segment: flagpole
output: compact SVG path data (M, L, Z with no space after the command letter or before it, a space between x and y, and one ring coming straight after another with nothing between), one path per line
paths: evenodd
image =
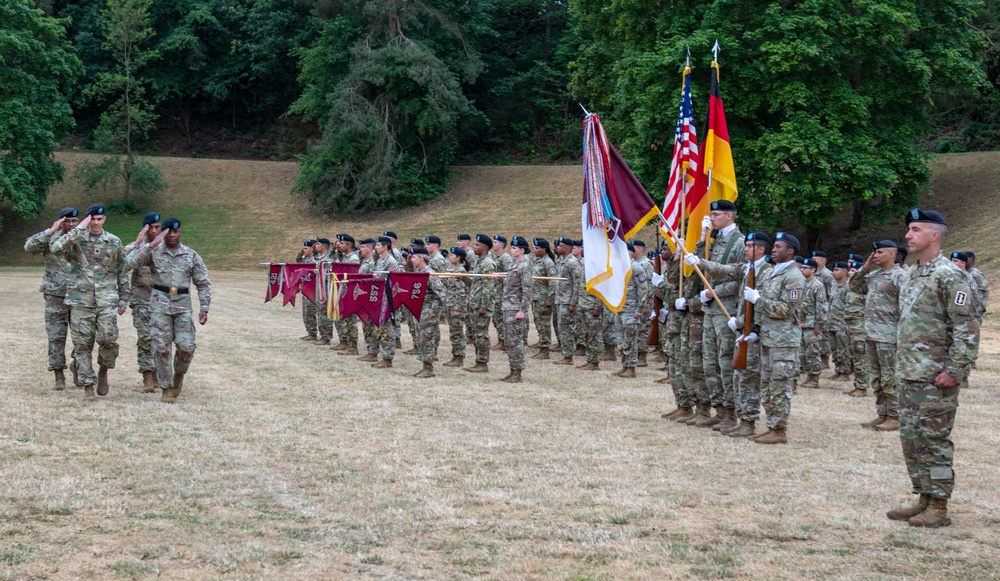
M697 265L691 265L699 276L710 293L714 298L728 320L728 318L732 318L714 289L708 279ZM691 254L684 249L680 244L680 238L674 229L667 224L667 228L674 239L677 247L682 249L682 257Z

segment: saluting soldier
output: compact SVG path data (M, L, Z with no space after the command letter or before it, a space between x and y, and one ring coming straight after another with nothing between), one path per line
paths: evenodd
M532 309L538 340L537 346L540 350L531 359L549 359L552 332L551 327L552 314L554 303L554 292L557 281L534 279L533 284L533 290ZM556 276L554 257L549 243L546 239L535 237L533 241L533 248L534 260L532 264L533 276L550 278Z
M573 253L573 240L562 236L555 240L555 248L560 260L555 275L563 280L555 281L554 303L557 314L557 328L560 352L562 356L561 360L554 360L555 364L572 365L576 347L575 328L575 312L580 299L581 288L585 289L584 268L581 262Z
M342 355L349 355L354 356L358 355L357 343L358 339L358 325L360 318L352 314L350 317L333 322L337 330L339 343L331 349L337 351ZM336 262L355 264L360 263L360 258L355 248L356 244L355 238L348 234L337 234L336 252L333 256ZM320 310L326 312L320 304Z
M496 272L501 273L507 272L513 263L512 255L506 249L508 240L503 235L497 234L493 238L491 253L496 266ZM498 342L492 349L505 352L505 334L503 318L502 297L503 292L498 292L496 296L496 303L493 310L493 324L498 336Z
M359 274L368 274L373 276L376 269L376 254L375 250L376 240L372 238L364 238L358 242L358 252L360 259ZM378 342L376 337L378 326L373 322L362 322L362 331L366 345L366 354L358 360L371 363L378 361Z
M153 291L150 301L151 328L158 384L162 390L161 403L175 403L180 393L196 349L195 334L190 288L191 283L197 288L200 306L198 321L202 326L207 323L212 293L212 287L204 261L197 252L181 243L181 222L175 218L168 218L162 221L162 232L147 245L133 251L127 258L128 265L133 268L149 267L152 273ZM175 344L176 352L171 364L171 351Z
M143 378L143 392L151 393L156 391L157 386L150 328L151 315L149 307L152 291L152 272L149 266L142 266L132 270L130 306L132 310L133 325L137 333L137 357L138 369ZM143 217L141 234L136 240L125 247L126 256L134 250L151 243L161 232L160 215L154 212L149 212Z
M832 271L827 267L828 263L828 255L825 251L817 250L811 252L811 258L817 263L816 278L823 283L828 300L832 300L834 279ZM823 331L820 344L822 368L827 370L830 366L830 357L833 351L834 338L831 329L827 328Z
M106 217L104 205L95 204L90 206L77 226L51 242L50 251L63 257L71 264L65 302L71 308L70 331L74 347L71 367L75 384L85 388L84 399L95 400L95 384L97 395L105 396L109 391L108 370L114 368L119 351L117 317L126 311L130 290L127 273L124 263L124 249L120 239L104 229ZM98 373L94 374L92 354L96 342L98 346Z
M399 314L397 309L390 317L386 324L378 328L375 337L378 350L381 360L371 365L375 368L391 368L397 345L397 339L401 332ZM402 269L392 252L393 246L393 240L388 236L382 236L376 239L375 252L377 256L375 267L376 276L387 278L389 274L382 274L396 271ZM391 293L391 289L386 288L386 293ZM370 346L369 353L373 353Z
M317 307L315 303L304 297L301 303L301 310L304 324L307 334L299 339L305 341L316 342L318 338L317 315L316 311ZM314 246L317 240L311 239L304 240L303 246L295 258L294 262L315 262L314 253Z
M853 397L866 397L869 385L869 371L866 338L864 327L865 296L850 291L849 281L852 277L856 276L862 265L859 255L850 254L848 265L848 291L845 296L844 318L850 343L850 350L854 379L853 388L845 393Z
M60 212L57 220L48 228L28 238L25 244L26 252L44 255L44 273L40 289L43 295L45 310L45 325L48 341L48 371L54 372L55 380L53 390L65 390L65 368L66 370L65 348L70 322L70 306L65 303L66 291L71 268L69 261L63 256L51 251L51 243L57 238L70 232L79 222L79 211L74 208L64 208Z
M850 291L847 285L848 269L848 263L841 261L833 262L834 267L832 273L834 281L831 285L831 289L828 334L832 339L831 350L835 374L831 379L835 381L849 381L853 369L851 353L851 343L845 319L845 315L847 296Z
M436 276L429 276L423 304L421 310L419 325L420 329L419 358L423 365L422 369L416 373L414 377L423 378L434 377L433 362L436 356L440 338L439 325L440 310L446 300L446 291L442 280ZM434 273L430 265L429 251L425 248L414 248L411 253L411 260L416 272Z
M445 278L446 298L444 308L447 314L447 320L449 328L449 336L452 348L452 359L443 365L449 367L462 367L464 363L466 346L466 322L468 317L469 287L467 283L472 277L456 277ZM451 247L448 259L450 263L447 272L453 274L466 274L467 256L465 249L457 247Z
M523 326L530 310L532 295L532 276L530 266L525 259L525 255L529 248L528 241L521 236L514 236L511 241L510 255L512 261L503 280L503 289L501 303L503 309L504 343L510 366L510 374L501 380L510 383L519 383L525 365L524 356ZM500 272L493 275L498 277Z
M475 353L475 365L464 370L476 373L488 373L488 364L490 356L490 348L489 327L498 291L498 281L489 276L497 272L495 263L490 253L493 241L489 236L477 233L474 251L477 257L475 263L474 274L479 275L472 279L469 301L469 326L473 333Z
M814 259L809 258L804 260L800 268L805 280L802 296L800 300L800 326L802 330L802 352L803 371L807 376L807 380L802 384L803 388L819 388L819 380L822 368L822 345L829 316L829 304L824 283L816 276L818 265Z

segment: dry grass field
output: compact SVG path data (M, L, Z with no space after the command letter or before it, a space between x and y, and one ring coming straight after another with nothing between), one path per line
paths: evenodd
M0 270L0 342L6 367L0 377L0 576L13 579L218 578L243 579L593 579L750 578L770 579L993 578L1000 576L999 416L1000 332L990 319L971 389L963 392L956 430L958 478L950 528L928 531L885 520L885 510L911 500L896 435L863 431L857 424L872 417L872 398L850 399L831 381L794 398L789 446L765 447L659 419L671 407L667 389L652 382L661 372L647 367L631 381L530 360L522 385L505 385L506 357L494 351L488 378L441 367L433 380L414 380L419 363L401 354L394 369L377 372L361 362L297 340L302 333L299 311L263 303L263 272L217 272L211 320L198 330L199 349L178 405L159 404L158 397L140 393L130 315L120 318L121 352L109 396L87 405L80 390L49 391L38 268Z

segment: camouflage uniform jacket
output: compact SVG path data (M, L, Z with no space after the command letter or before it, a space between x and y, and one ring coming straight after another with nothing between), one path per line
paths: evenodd
M654 296L658 297L662 300L663 308L667 310L666 325L666 332L669 334L677 334L681 333L681 324L684 313L675 309L675 300L679 297L678 284L680 263L677 261L661 261L661 264L665 263L663 267L663 279L653 290ZM673 283L669 282L672 277Z
M801 327L809 329L823 329L827 327L829 315L829 303L824 284L818 277L814 276L811 280L805 280L799 308L799 318Z
M852 291L865 296L865 333L868 340L885 343L895 343L899 318L899 286L905 276L905 270L896 263L890 269L879 269L869 272L862 268L850 279L849 283Z
M443 279L446 292L445 304L450 314L456 311L465 312L468 307L469 297L469 288L466 283L471 277L467 278L455 277L448 277ZM453 273L466 273L465 263L463 262L456 266L450 264L446 272Z
M849 295L852 294L849 289L846 280L842 283L834 281L831 287L829 317L829 322L826 328L830 331L836 331L841 332L846 331L847 327L845 320L845 311L847 307L847 300Z
M500 254L492 256L496 266L497 272L507 272L511 267L513 263L513 257L506 251Z
M799 302L802 297L805 279L793 261L775 266L764 274L757 283L757 289L761 295L755 305L755 316L760 322L761 330L760 334L762 346L770 348L799 348L802 340L802 333L799 323Z
M718 263L727 264L737 264L743 262L744 255L745 237L734 224L729 232L725 234L721 234L712 242L708 260ZM742 298L742 289L735 280L728 282L717 282L710 278L709 281L729 313L736 311L737 304ZM714 300L704 304L704 311L706 315L723 314L722 308ZM704 243L700 241L694 252L700 257L704 257Z
M532 280L533 300L541 304L553 300L554 288L557 281L543 280ZM535 260L532 265L532 270L533 276L544 277L551 277L555 276L555 266L552 259L546 255Z
M51 252L64 256L71 265L64 303L70 306L87 307L91 308L115 306L122 308L127 307L130 291L123 247L119 238L106 231L97 236L92 236L86 227L77 226L68 233L55 239L50 246Z
M427 284L422 312L427 311L430 309L434 312L439 313L447 298L447 292L441 277L433 276L429 276ZM429 273L434 272L430 265L426 265L422 268L416 269L415 272L424 272Z
M924 265L911 265L901 285L899 298L900 320L897 329L896 374L899 379L931 383L942 370L961 380L965 369L975 358L978 324L974 321L969 300L970 289L959 269L940 254Z
M44 258L44 273L40 289L43 294L52 295L56 297L65 297L71 265L65 257L51 251L50 246L53 241L63 235L61 228L54 233L47 229L28 238L25 244L25 250L34 254L42 254Z
M126 267L132 270L131 283L131 291L130 306L143 305L148 305L150 301L152 292L153 276L151 268L146 265L138 266L133 268L130 263L129 259L133 254L137 255L141 249L149 245L148 241L144 240L138 247L131 243L124 248L126 255Z
M821 281L826 292L828 299L832 297L833 285L835 281L832 271L824 266L823 268L817 270L814 277Z
M554 304L559 305L577 305L580 299L581 288L586 292L586 284L583 265L575 256L569 255L564 257L560 256L560 262L556 264L556 276L567 280L555 281Z
M642 306L652 308L652 301L654 293L654 289L652 283L652 277L655 271L653 263L645 255L634 261L642 267L645 272L645 279L648 283L647 288L647 293L643 300Z
M988 306L989 292L989 285L987 280L983 273L977 268L974 267L967 272L971 278L975 283L980 297L980 311L977 319L981 322L986 310Z
M186 288L193 282L197 289L201 312L208 312L212 296L212 287L205 263L197 252L183 244L172 250L162 243L155 248L145 245L128 256L128 266L134 268L149 267L152 273L152 284L156 286ZM151 312L166 313L174 315L193 311L190 293L180 294L171 294L155 290L150 301Z
M735 264L722 264L709 261L702 261L701 267L707 274L711 273L713 280L726 281L738 280L740 284L740 298L742 299L742 289L749 287L749 262L745 261ZM773 267L762 258L754 263L754 287L759 288L763 276ZM737 333L742 334L745 325L746 309L746 300L740 300L737 306L736 318L737 322ZM755 329L759 327L761 316L755 308L753 325Z
M631 265L631 275L627 283L625 300L622 308L622 312L639 313L647 306L647 297L651 296L650 283L649 277L644 266L634 259Z
M342 254L341 262L355 264L361 263L360 255L355 251L348 254Z
M844 299L844 318L845 324L849 327L859 324L863 327L865 301L865 295L853 292L850 286L850 280L855 277L864 276L856 273L849 278L845 284L847 290Z
M496 302L498 286L498 281L493 279L488 276L474 277L472 288L470 289L469 308L476 311L484 308L487 312L492 311ZM485 275L489 275L497 272L495 263L491 255L488 253L477 260L474 272L474 274Z
M526 260L522 258L522 260L512 263L503 280L503 288L501 300L501 308L505 311L521 311L527 315L530 311L530 306L532 298L531 270Z
M399 262L391 252L388 252L384 257L375 255L379 257L375 259L375 266L374 271L379 272L391 272L400 270ZM384 278L388 275L385 274L378 274L377 276Z
M361 265L359 269L359 273L364 274L368 274L373 273L376 269L376 262L374 258L362 259L361 261Z
M428 263L433 272L448 272L451 266L449 260L444 257L440 252L436 252L430 256L428 262Z
M703 287L703 283L697 275L685 278L682 286L680 298L686 298L687 308L682 311L677 311L683 316L686 314L701 316L704 314L704 305L698 298ZM674 285L678 285L680 278L680 267L674 270L668 270L668 284ZM675 311L675 304L669 305L671 311Z

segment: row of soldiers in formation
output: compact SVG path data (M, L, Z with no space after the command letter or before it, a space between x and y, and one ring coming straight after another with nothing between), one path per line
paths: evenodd
M44 272L41 288L45 304L45 325L48 338L48 369L55 374L54 390L65 390L65 346L68 335L73 346L69 367L75 385L84 389L84 398L89 401L108 394L110 387L108 372L115 367L119 350L117 318L131 306L133 323L137 333L137 362L145 393L162 390L161 401L173 404L179 395L195 351L195 331L190 292L192 284L197 288L200 305L197 321L203 325L207 322L212 288L204 261L195 251L181 243L181 222L175 218L162 219L155 211L145 214L136 241L124 247L119 238L104 229L106 220L105 207L94 203L81 215L76 208L64 208L51 227L32 236L25 243L26 251L44 256ZM95 345L98 350L96 373L93 358ZM170 360L174 345L177 351Z

